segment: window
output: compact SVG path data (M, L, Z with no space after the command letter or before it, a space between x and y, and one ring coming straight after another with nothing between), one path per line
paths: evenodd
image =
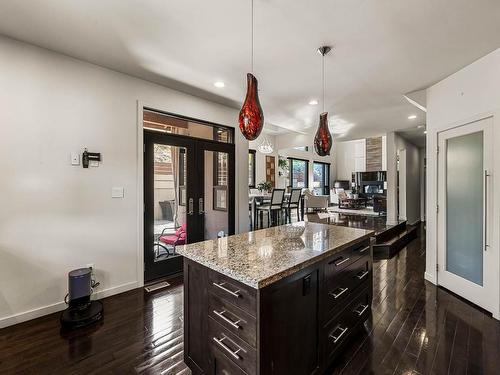
M210 140L214 140L225 143L233 143L234 136L234 129L211 123L164 113L150 109L144 107L143 118L143 128L149 130L177 135L189 136L190 137Z
M256 176L255 178L256 168L256 150L251 150L250 148L248 156L248 169L249 187L251 188L255 188L255 182Z
M290 186L293 188L308 188L308 161L303 159L289 158L289 162Z
M330 163L315 162L313 164L313 187L315 195L329 195Z

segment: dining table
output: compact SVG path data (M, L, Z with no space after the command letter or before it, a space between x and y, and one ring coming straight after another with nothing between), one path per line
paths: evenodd
M256 229L256 224L258 224L258 213L257 206L263 204L270 203L272 195L272 193L263 191L258 193L249 193L249 199L251 214L251 229L254 230ZM304 220L305 206L304 199L304 195L301 195L300 202L300 216L299 220L302 221ZM285 193L285 203L289 198L291 193Z

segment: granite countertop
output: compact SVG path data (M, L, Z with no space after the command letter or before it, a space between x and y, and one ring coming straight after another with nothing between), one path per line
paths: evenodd
M291 224L264 229L222 238L215 240L209 240L177 247L175 251L189 259L256 289L265 287L312 264L324 259L344 249L356 241L370 237L374 231L307 222L299 222Z

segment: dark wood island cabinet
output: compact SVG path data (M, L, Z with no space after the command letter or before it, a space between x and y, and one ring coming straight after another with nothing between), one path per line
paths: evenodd
M301 222L189 245L178 250L184 257L184 360L195 374L251 375L256 374L322 374L333 364L336 357L363 326L371 311L372 289L372 251L370 243L371 231L313 223Z

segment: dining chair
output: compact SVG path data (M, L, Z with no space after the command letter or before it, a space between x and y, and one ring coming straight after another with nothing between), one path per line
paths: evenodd
M271 215L276 216L276 221L278 221L278 216L281 216L282 210L284 206L285 189L279 189L275 188L272 192L271 199L269 204L263 204L256 207L260 214L263 214L263 212L267 212L268 218L268 228L271 224ZM261 220L261 227L262 225L262 218Z
M291 213L292 209L296 209L297 211L297 218L300 222L299 217L300 219L299 209L301 197L301 193L302 189L298 188L300 189L292 189L290 195L290 196L287 202L286 201L284 206L285 216L285 223L287 222L287 218L288 218L288 222L291 223Z

